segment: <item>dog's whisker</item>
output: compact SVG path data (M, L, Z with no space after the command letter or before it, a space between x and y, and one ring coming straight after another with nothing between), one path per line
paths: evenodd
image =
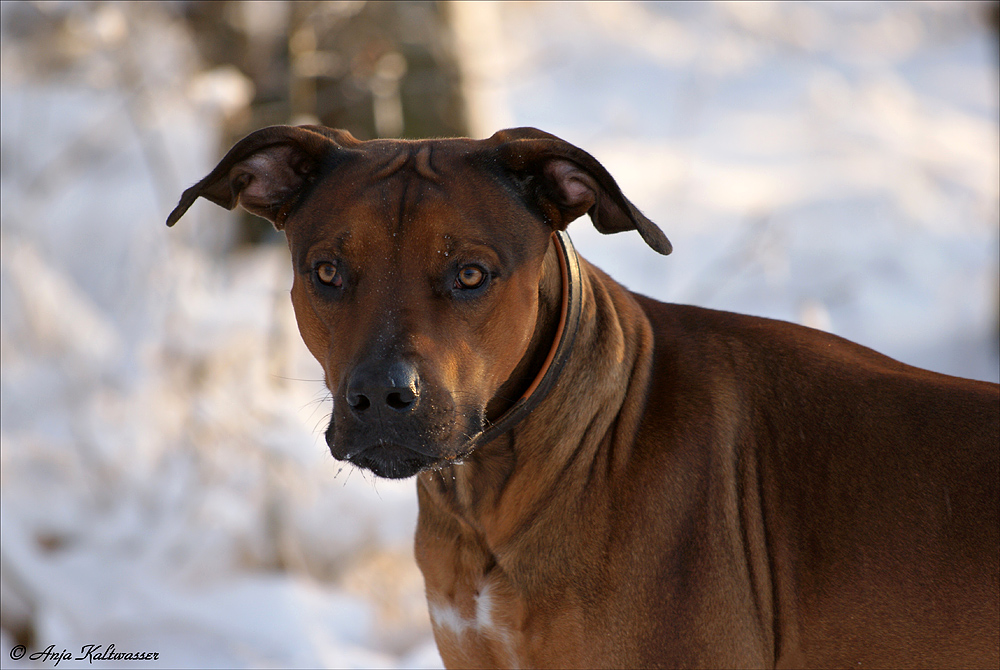
M293 381L313 383L325 383L325 379L308 379L289 377L281 375L275 374L270 374L269 376L274 379L279 379L289 381Z

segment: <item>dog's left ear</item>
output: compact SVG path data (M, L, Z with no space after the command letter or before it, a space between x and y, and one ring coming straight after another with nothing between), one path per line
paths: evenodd
M289 209L306 186L312 182L324 159L337 149L354 145L359 142L345 131L337 131L318 126L272 126L252 133L236 144L206 177L183 193L177 206L167 218L167 226L173 226L199 196L230 210L238 204L251 213L271 221L277 229L282 230Z
M525 179L531 190L531 195L553 226L562 230L572 221L585 213L589 214L598 231L605 234L636 230L651 248L664 255L671 253L673 247L664 233L626 198L609 172L590 154L559 138L533 128L517 128L497 132L487 141L495 146L502 161L511 171Z

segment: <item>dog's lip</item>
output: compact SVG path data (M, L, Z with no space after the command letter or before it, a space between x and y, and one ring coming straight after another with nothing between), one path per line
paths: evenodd
M401 449L409 451L421 456L429 458L438 458L439 456L424 449L407 444L392 440L379 439L373 443L362 446L360 449L348 451L343 457L344 460L350 460L365 454L374 450L387 449Z
M405 445L388 442L367 446L346 456L337 458L348 462L357 467L368 470L379 477L394 479L408 478L422 472L440 467L441 463L441 457L428 455Z
M349 460L378 449L398 449L407 451L424 458L436 460L442 459L451 460L467 456L475 449L486 430L482 420L478 418L480 413L472 417L466 417L464 430L459 430L455 421L441 422L374 422L366 424L347 417L332 419L325 436L329 447L338 460Z
M429 453L426 449L392 440L381 440L353 449L341 451L331 448L331 452L335 459L350 463L357 467L371 470L377 475L392 478L399 478L384 473L385 468L372 468L373 463L384 465L392 461L403 463L407 461L419 461L421 466L405 476L411 476L420 472L433 471L461 464L475 449L474 444L468 443L460 451L445 453Z
M341 454L333 453L338 460L351 460L374 451L387 449L408 451L422 457L436 460L443 456L439 453L435 453L421 443L415 444L409 441L382 437L376 437L358 447L343 449L335 449ZM334 450L334 445L330 444L331 449Z

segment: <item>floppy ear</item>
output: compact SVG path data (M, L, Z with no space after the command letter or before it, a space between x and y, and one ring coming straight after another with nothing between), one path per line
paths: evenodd
M639 211L622 193L614 179L600 163L588 153L552 135L533 128L517 128L497 132L487 141L493 144L503 164L528 184L530 197L534 198L551 224L558 229L565 229L569 223L587 212L600 233L609 234L636 229L651 248L664 255L671 253L673 247L662 231Z
M230 210L238 204L248 211L269 220L279 230L283 229L285 217L304 187L313 181L323 159L339 147L357 145L358 141L345 131L336 131L318 126L272 126L252 133L236 144L206 177L183 193L177 206L167 218L167 226L173 226L199 196Z

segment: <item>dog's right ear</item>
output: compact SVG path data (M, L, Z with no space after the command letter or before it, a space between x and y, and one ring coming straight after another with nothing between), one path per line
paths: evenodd
M312 182L323 160L338 148L357 145L359 141L345 131L334 130L319 126L271 126L252 133L236 144L206 177L183 193L177 206L167 218L167 226L173 226L199 196L230 210L238 204L248 211L269 221L280 231L284 226L285 218L305 186Z

